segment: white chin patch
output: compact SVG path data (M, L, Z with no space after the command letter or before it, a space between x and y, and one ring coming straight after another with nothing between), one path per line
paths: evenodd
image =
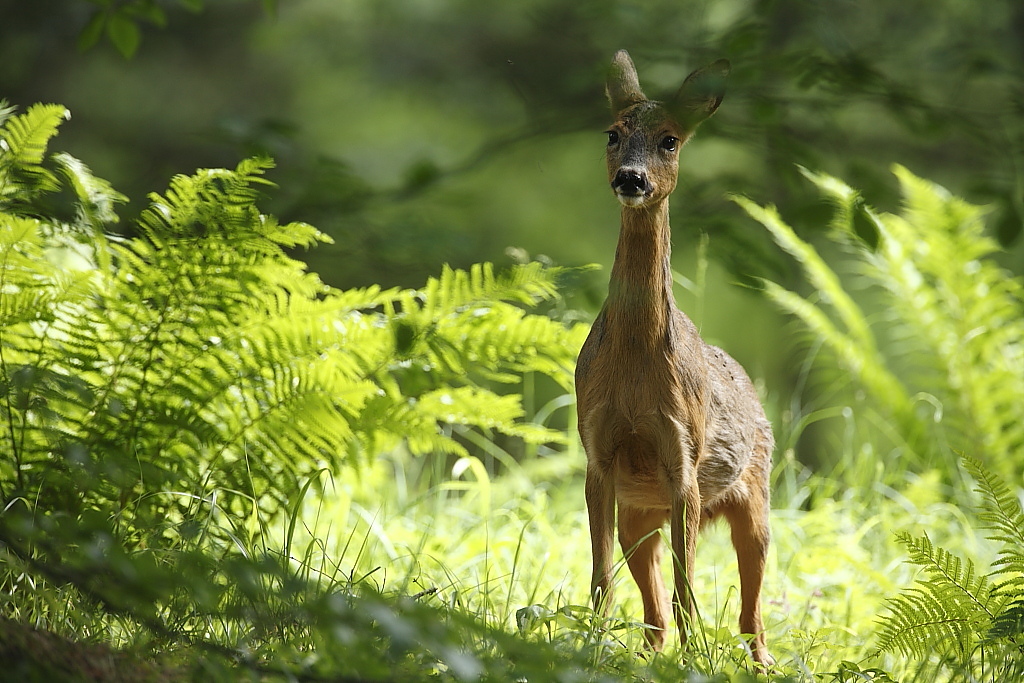
M643 194L637 195L627 195L616 193L616 196L620 203L624 206L632 208L636 208L642 206L647 201L649 197Z

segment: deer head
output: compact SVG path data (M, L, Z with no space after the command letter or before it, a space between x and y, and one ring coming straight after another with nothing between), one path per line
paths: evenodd
M729 71L729 62L723 59L690 74L671 100L662 102L647 99L640 87L634 64L625 50L620 50L614 57L606 86L607 93L615 121L608 130L607 161L611 187L622 205L631 208L648 206L666 199L676 186L679 150L692 135L698 125L713 114L723 100L725 79Z

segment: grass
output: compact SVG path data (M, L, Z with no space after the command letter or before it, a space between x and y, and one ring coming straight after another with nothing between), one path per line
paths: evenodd
M386 593L410 596L484 622L497 629L520 633L550 644L584 649L598 638L605 646L594 650L595 664L624 667L645 679L677 670L682 659L700 671L734 673L752 670L738 631L738 579L735 559L724 524L707 530L699 545L695 587L702 625L682 655L677 645L645 662L639 594L621 560L617 576L617 602L609 619L601 624L589 610L590 547L582 484L584 454L574 451L534 459L514 471L492 479L477 459L461 459L443 481L431 483L431 463L399 454L382 457L355 476L328 481L324 494L306 497L292 547L306 549L295 561L326 569L332 580L365 581ZM977 526L963 508L951 502L938 473L912 478L899 490L879 484L868 488L846 487L832 479L806 473L791 455L780 457L775 470L776 488L785 491L773 501L773 540L764 587L763 606L770 648L778 663L774 674L801 680L843 680L843 669L901 671L901 661L876 655L873 637L885 599L912 583L915 573L895 539L895 531L929 532L936 544L975 557L992 557L993 550L970 530Z
M491 634L512 634L584 660L587 666L616 678L655 680L705 673L741 680L755 675L737 629L738 583L735 559L724 524L708 529L699 542L695 589L701 620L684 653L671 637L666 652L652 656L643 649L640 596L621 559L616 576L616 604L608 620L597 619L589 608L590 546L583 492L583 452L571 448L565 452L537 456L493 478L478 458L462 458L450 468L400 452L386 454L338 478L321 471L308 480L289 516L252 537L262 541L245 549L247 556L282 553L290 558L289 569L314 597L367 586L388 596L404 596L455 621L484 623ZM941 471L907 478L898 489L878 483L862 485L808 473L787 450L778 457L774 471L773 538L764 586L763 608L770 650L778 662L770 678L804 681L864 680L855 673L876 669L913 676L914 665L875 653L874 634L886 600L913 583L915 572L895 538L896 532L927 533L936 544L987 564L996 554L990 544L971 530L978 528L967 499L961 506ZM81 608L74 591L37 590L25 583L22 593L7 596L7 613L25 623L41 623L59 633L146 651L146 639L126 620ZM318 637L288 623L288 609L278 624L271 609L258 624L281 634L268 637L286 645L278 661L293 663L301 656L314 671ZM228 616L204 621L202 628L217 642L245 641L245 633L231 633L246 622ZM260 520L232 520L211 513L211 524L228 526L240 545L245 545L244 523L259 529ZM492 648L485 630L463 645L481 652Z

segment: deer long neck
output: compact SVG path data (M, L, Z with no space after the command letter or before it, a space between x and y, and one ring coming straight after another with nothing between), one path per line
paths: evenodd
M669 225L668 200L651 207L637 208L623 207L621 229L610 281L606 312L607 322L632 341L653 344L663 343L668 333L675 302L672 292L672 275L670 262L671 238Z

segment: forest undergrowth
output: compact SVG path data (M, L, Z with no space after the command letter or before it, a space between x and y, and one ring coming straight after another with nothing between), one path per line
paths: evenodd
M807 284L793 291L765 281L765 298L792 315L801 370L795 393L761 387L779 446L773 472L773 538L764 590L765 621L775 668L756 671L737 632L738 580L726 529L712 527L699 543L695 590L700 618L688 643L655 655L644 651L639 597L620 559L617 606L603 619L588 607L589 539L582 490L583 456L572 428L571 367L587 329L559 294L573 272L530 260L502 270L485 263L464 271L445 267L419 290L332 290L293 255L327 238L310 225L279 223L258 211L267 159L175 178L124 231L114 234L123 197L78 160L47 149L67 111L41 104L20 115L5 106L0 113L0 392L0 579L4 618L0 654L17 680L88 680L85 650L55 657L51 641L9 635L16 626L118 651L137 680L594 680L1003 681L1021 673L1024 662L1024 516L1020 509L1024 335L1020 282L998 267L982 210L897 167L905 204L898 215L880 212L838 179L806 172L809 181L834 207L829 243L809 245L770 207L735 199L803 269ZM820 458L813 466L796 457L813 424Z

